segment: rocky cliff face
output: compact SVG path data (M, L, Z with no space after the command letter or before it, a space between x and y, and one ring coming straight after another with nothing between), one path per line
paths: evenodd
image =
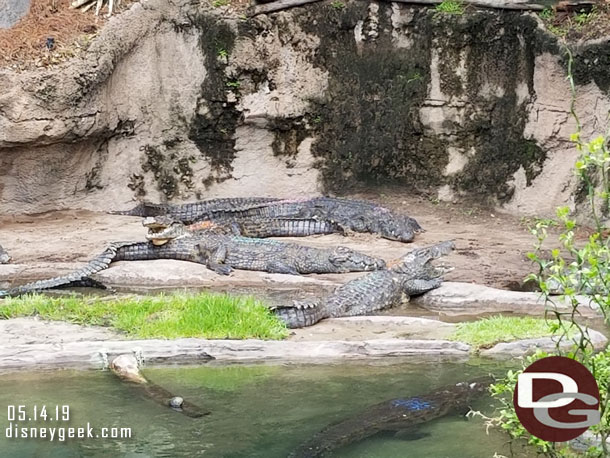
M135 199L180 201L227 195L293 195L329 192L349 193L351 189L391 184L407 195L420 191L440 200L465 197L500 205L512 212L544 215L573 198L572 166L577 154L568 139L576 127L570 116L570 97L563 52L553 37L541 29L535 16L510 12L476 11L460 16L440 16L428 8L376 2L320 3L279 13L246 19L197 6L186 0L150 0L111 20L84 56L53 68L26 73L0 72L0 212L40 211L69 207L109 210L131 207ZM587 136L604 131L610 100L608 40L581 46L576 53L577 108Z

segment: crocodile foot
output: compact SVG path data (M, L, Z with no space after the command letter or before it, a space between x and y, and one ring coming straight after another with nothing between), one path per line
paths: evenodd
M218 274L223 275L229 275L233 272L233 268L227 265L215 263L209 263L207 267L211 270Z

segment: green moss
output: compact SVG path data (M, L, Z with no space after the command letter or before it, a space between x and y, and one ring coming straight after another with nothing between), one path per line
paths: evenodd
M227 23L220 21L215 17L203 14L193 19L200 36L199 44L205 57L206 77L202 83L200 95L197 104L196 114L190 122L188 136L195 144L200 151L202 156L211 167L211 174L201 181L207 187L214 183L221 182L231 178L233 169L232 163L235 156L235 130L241 118L241 113L237 108L237 100L227 98L231 91L238 97L241 83L238 75L227 75L228 58L219 59L219 49L228 57L232 53L235 41L235 34Z
M37 315L44 319L64 321L86 325L108 326L123 332L133 338L169 338L188 337L244 339L248 338L269 339L280 339L288 335L284 324L271 314L263 303L251 297L209 293L202 292L197 294L163 294L152 296L133 296L114 298L94 298L88 299L76 296L53 298L43 295L30 295L18 298L6 299L0 303L0 317L6 319L21 316Z
M426 98L430 77L430 22L424 9L415 10L412 25L417 46L397 48L390 33L380 33L376 39L357 43L353 37L355 26L368 16L367 4L350 1L339 15L328 12L326 20L314 22L309 16L297 17L303 30L321 39L313 64L329 73L328 89L310 103L310 115L321 122L310 123L316 138L312 146L312 153L321 172L322 182L327 191L341 191L362 184L398 183L402 186L416 185L435 186L442 184L442 173L447 163L447 156L440 140L426 135L420 121L420 107ZM378 30L392 30L390 6L381 5L379 13Z
M461 341L478 348L488 348L500 342L508 342L523 339L527 339L545 337L553 335L552 323L543 319L528 317L515 317L495 316L471 322L459 323L453 335L449 337L449 340Z
M460 1L450 0L445 0L439 4L434 8L437 13L445 14L462 15L464 12L464 7Z

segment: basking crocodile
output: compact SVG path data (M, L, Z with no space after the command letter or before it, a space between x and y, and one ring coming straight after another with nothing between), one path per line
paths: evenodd
M325 318L347 316L364 315L396 305L407 300L409 296L422 294L441 285L445 268L436 268L429 262L447 254L454 248L453 242L443 242L436 245L411 251L386 270L380 270L350 281L336 289L330 296L313 301L297 302L289 306L280 306L273 309L277 316L287 323L288 328L297 328L310 326Z
M10 262L11 258L7 252L0 245L0 264L5 264Z
M395 213L386 208L370 202L328 197L318 197L302 200L290 200L276 201L255 206L239 212L234 211L232 217L235 218L237 213L243 216L254 216L260 218L303 218L330 221L342 227L344 231L365 232L377 234L385 238L406 242L412 241L415 233L423 231L421 227L416 220L405 215Z
M142 204L130 211L118 213L142 216L155 216L166 215L187 224L202 220L227 220L236 221L255 218L260 220L279 219L293 219L327 221L336 225L344 231L365 232L378 234L385 238L407 242L411 241L416 233L423 230L416 220L405 215L395 213L386 208L370 202L328 197L315 197L302 199L244 198L215 199L179 205L164 205Z
M403 431L416 425L436 419L453 412L460 413L468 409L470 402L488 390L489 385L493 380L490 376L467 382L462 382L444 387L427 394L406 398L391 399L369 407L352 417L323 429L288 456L292 458L309 458L320 457L331 451L352 443L360 441L382 431Z
M222 215L223 214L242 211L268 203L281 200L277 198L251 197L253 198L216 198L192 203L180 204L156 204L147 202L143 202L139 204L131 210L112 212L114 214L148 217L165 215L173 218L186 224L190 224L201 220L210 219L216 214Z
M339 246L332 249L315 248L273 240L265 240L214 233L207 230L202 233L189 231L182 223L174 221L167 225L165 217L146 219L143 224L151 229L146 236L155 246L150 248L152 252L168 243L192 244L193 254L203 259L208 268L220 274L229 274L233 269L254 270L275 273L297 274L320 273L336 273L354 271L369 271L385 268L385 262L346 247Z
M342 228L337 224L327 221L321 221L313 219L298 219L292 218L270 219L253 218L242 218L235 220L203 220L186 226L186 230L190 232L198 232L203 231L231 235L238 235L255 238L280 237L299 237L322 234L343 233ZM171 216L163 215L164 216L147 217L144 221L144 225L148 227L152 232L166 230L174 223L182 224L179 220Z
M88 277L107 268L112 262L165 259L183 260L203 264L220 274L228 275L233 269L254 270L275 273L303 274L310 273L336 273L354 271L368 271L385 268L384 261L341 246L331 249L321 249L303 246L298 244L228 235L223 233L226 228L219 228L215 225L199 226L197 231L190 231L181 223L173 221L168 227L163 217L146 219L144 223L149 229L147 236L148 242L116 242L111 244L99 255L83 267L67 275L25 284L0 293L0 297L13 296L60 287L81 286L93 281Z

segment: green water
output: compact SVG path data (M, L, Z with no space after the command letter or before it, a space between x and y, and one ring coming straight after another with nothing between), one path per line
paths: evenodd
M284 457L293 449L327 424L339 421L380 401L426 393L438 387L492 372L501 375L507 368L488 364L417 363L407 360L392 360L392 364L348 364L325 366L283 365L176 367L147 369L144 374L153 382L213 412L207 417L192 419L155 403L130 386L120 383L111 373L98 371L64 371L45 373L13 373L0 376L0 409L1 415L0 457L258 457L265 458ZM336 457L461 457L493 457L494 453L510 455L506 436L498 432L486 434L482 420L453 415L428 423L400 436L382 434L335 452ZM55 415L55 405L70 405L70 420L66 422L54 420L31 422L26 425L78 427L90 423L97 433L101 427L132 427L132 439L76 438L51 442L47 439L6 438L8 405L25 405L30 416L34 405L46 405L51 417ZM482 398L473 406L490 414L489 398ZM515 451L522 452L522 446L513 446Z

